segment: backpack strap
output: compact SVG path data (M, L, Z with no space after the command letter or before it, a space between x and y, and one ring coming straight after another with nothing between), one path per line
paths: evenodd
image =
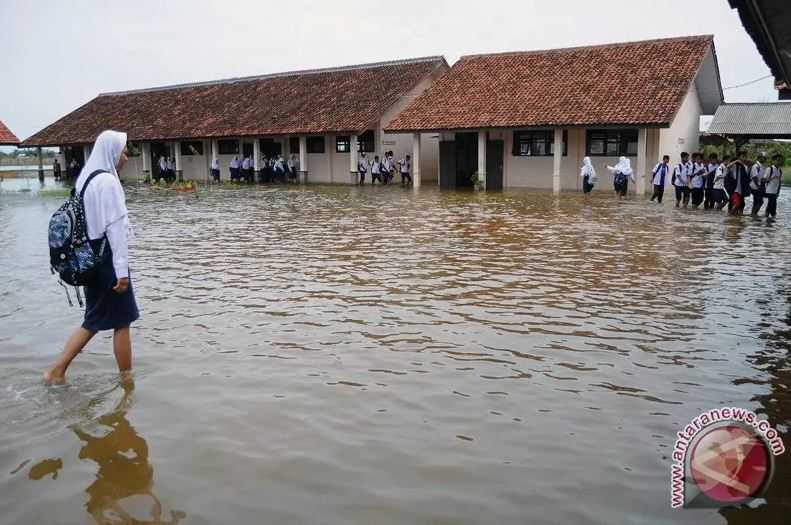
M84 194L87 188L89 183L99 174L104 173L110 173L105 170L100 169L91 173L87 178L84 184L82 189L80 191L80 197L81 201L84 197Z

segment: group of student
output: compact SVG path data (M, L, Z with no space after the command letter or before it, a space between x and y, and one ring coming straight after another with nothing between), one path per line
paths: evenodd
M263 155L261 161L261 168L259 172L259 182L284 182L296 180L298 169L298 160L296 155L292 155L286 160L282 154L269 156ZM251 183L255 181L255 163L252 155L245 155L240 162L238 155L229 162L229 175L232 182L244 182ZM221 182L221 176L219 162L215 157L211 162L211 172L214 182Z
M386 151L382 160L377 154L372 161L368 160L364 152L359 155L357 170L359 177L359 184L364 186L366 174L370 171L371 175L371 184L374 185L378 180L381 185L387 185L394 179L394 173L397 169L400 175L400 181L402 186L412 184L413 180L411 174L411 157L408 155L398 161L394 161L394 155L393 151Z
M171 157L160 156L158 161L159 169L159 178L164 178L166 182L172 182L176 180L176 166L175 159Z
M727 205L729 214L742 215L746 206L746 197L753 196L751 216L757 216L766 200L766 217L774 219L776 215L777 199L782 182L784 157L776 154L769 163L763 154L753 163L749 162L745 151L741 151L734 157L725 156L721 161L716 154L711 154L707 162L702 153L693 153L691 157L686 151L680 154L680 162L671 169L669 156L665 155L662 161L655 165L652 171L653 193L650 200L662 203L667 177L671 176L671 184L675 192L676 206L699 208L702 204L705 209L721 210ZM605 166L613 176L614 190L619 197L626 197L629 180L636 181L628 158L621 156L616 166ZM590 193L596 181L596 172L589 157L584 157L580 173L583 183L583 193Z

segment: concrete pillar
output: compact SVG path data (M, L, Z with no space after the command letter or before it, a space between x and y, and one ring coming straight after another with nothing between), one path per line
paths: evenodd
M477 173L478 177L477 188L484 191L486 190L486 167L487 161L486 156L487 134L485 130L479 130L478 135L478 168Z
M84 157L83 168L87 162L90 156L91 150L89 145L84 145L83 148L83 153Z
M145 182L150 182L151 178L151 156L150 143L143 142L141 146L142 166L143 177Z
M303 135L299 137L299 174L298 176L300 184L307 184L308 172L307 150L306 141L307 137Z
M175 167L177 178L179 182L183 181L183 177L182 158L181 153L180 142L174 142L173 145L175 161Z
M358 184L357 160L358 162L357 151L357 135L350 135L350 162L351 184Z
M260 139L256 138L253 144L253 161L254 177L258 178L260 169L260 159L261 155L260 148Z
M413 187L416 188L420 187L421 183L421 170L420 166L421 160L421 133L412 133L412 145Z
M647 154L647 128L640 128L638 131L637 154L636 181L636 194L639 196L643 196L646 191Z
M561 190L560 174L562 154L563 154L563 132L562 128L555 128L554 131L553 154L553 194L559 194Z
M38 174L39 178L43 183L44 179L43 160L42 154L43 155L41 147L37 147L38 167Z

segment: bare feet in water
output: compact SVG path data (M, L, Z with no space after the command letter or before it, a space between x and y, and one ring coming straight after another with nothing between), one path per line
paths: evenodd
M63 383L65 379L64 373L56 367L53 367L46 370L43 375L43 380L45 384L50 385Z

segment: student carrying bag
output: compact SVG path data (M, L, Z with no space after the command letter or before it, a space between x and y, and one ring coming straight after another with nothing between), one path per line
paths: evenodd
M99 270L108 252L106 248L108 241L105 235L102 240L98 252L94 251L88 238L84 204L84 195L88 186L95 176L107 171L97 169L88 176L78 195L72 190L72 196L53 214L49 223L48 236L51 272L59 275L59 284L64 287L70 306L72 302L65 284L76 287L76 294L79 305L83 304L78 286L94 285L98 281Z

